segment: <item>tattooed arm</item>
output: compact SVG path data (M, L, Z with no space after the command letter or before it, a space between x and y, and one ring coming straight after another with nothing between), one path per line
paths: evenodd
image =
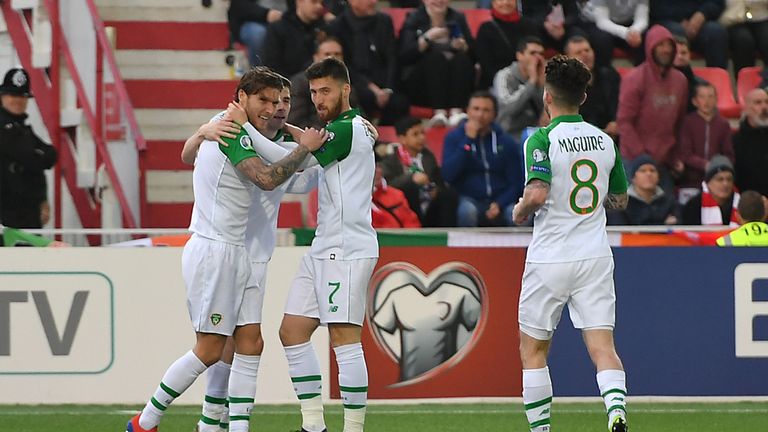
M605 209L611 209L622 210L626 209L628 202L628 197L627 193L615 194L609 193L606 197L604 203Z
M236 165L236 168L245 174L251 181L263 190L272 190L284 182L301 167L310 151L316 150L327 140L328 136L327 132L308 129L304 134L303 142L286 156L273 164L267 165L260 157L253 157L245 159Z
M532 179L526 186L523 193L523 196L515 206L513 210L513 220L515 224L519 225L524 224L528 217L544 205L548 196L550 189L550 184L544 181L537 179Z

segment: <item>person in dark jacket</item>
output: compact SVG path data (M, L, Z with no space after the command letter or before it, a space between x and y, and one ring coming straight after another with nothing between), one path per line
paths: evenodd
M408 200L410 208L417 213L423 227L455 227L458 198L456 192L448 187L443 180L438 163L434 155L426 146L426 135L420 120L410 117L405 117L396 123L396 131L399 143L394 146L394 152L383 159L381 165L384 176L389 184L403 191Z
M424 0L423 5L408 15L400 33L400 59L405 92L413 104L425 106L436 109L430 125L456 125L467 116L462 113L474 86L474 41L463 13L448 7L448 0Z
M488 92L478 91L471 96L467 110L468 119L445 137L442 172L445 179L459 194L458 225L463 227L480 226L512 226L512 209L522 194L524 181L522 155L519 145L494 122L496 114L496 99Z
M691 64L690 44L688 40L685 36L674 35L676 50L675 58L673 64L674 68L683 73L686 78L688 85L688 99L687 112L693 112L697 109L693 104L693 96L695 92L695 88L699 83L703 83L704 80L696 76L693 71Z
M768 90L758 88L751 91L746 95L744 117L737 132L733 135L733 142L735 158L736 184L740 190L754 190L768 197Z
M44 170L52 168L57 159L57 152L53 147L43 142L26 123L27 116L26 111L29 97L31 97L29 77L24 69L16 68L7 71L0 89L0 223L12 228L40 228L48 221L49 211L47 200L47 188Z
M248 50L248 57L250 64L254 66L261 65L268 24L278 21L282 16L282 12L278 10L265 7L260 4L259 0L231 0L229 9L227 13L229 29L232 39L240 42L247 46Z
M728 34L726 29L717 21L724 9L725 0L650 0L650 18L652 23L663 25L676 35L686 36L694 49L705 57L706 65L712 67L728 68Z
M406 96L395 91L398 78L397 71L397 49L391 17L376 10L376 0L348 0L348 7L328 26L328 33L339 39L343 47L352 85L357 91L361 107L368 117L380 117L380 125L392 125L395 121L408 113L409 106Z
M326 35L323 17L324 7L321 0L296 0L295 10L288 11L277 21L269 25L264 48L264 65L273 69L284 76L289 77L309 66L316 46Z
M633 161L630 174L631 184L628 190L628 204L626 210L611 210L607 212L608 224L613 225L672 225L677 223L677 208L674 195L665 192L659 185L659 175L656 163L649 155L641 155Z
M621 79L617 71L611 66L596 66L595 54L589 41L581 35L575 35L568 39L565 48L565 54L580 60L586 65L592 74L592 78L586 90L587 98L581 106L579 111L585 121L596 126L601 129L616 141L618 137L618 128L616 120Z
M682 225L722 225L738 227L740 218L737 209L739 198L739 194L734 187L734 168L730 161L722 155L716 155L710 162L707 167L701 192L693 197L683 206L681 217Z
M580 15L576 0L522 0L522 14L535 22L546 47L562 52L565 42L572 36L578 34L585 36L587 35L578 25L580 22Z
M487 90L493 85L493 79L496 73L503 68L508 66L516 60L515 54L519 40L526 36L541 36L540 30L532 20L525 16L520 15L518 11L517 0L493 0L491 11L492 19L483 23L478 30L476 45L476 51L481 70L481 75L478 89Z

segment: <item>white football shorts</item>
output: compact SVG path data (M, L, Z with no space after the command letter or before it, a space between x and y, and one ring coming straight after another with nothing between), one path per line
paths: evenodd
M301 261L296 275L291 284L288 294L285 311L286 314L315 318L319 318L321 324L338 323L346 323L362 325L365 315L366 301L368 285L378 258L366 258L350 260L334 260L313 258L307 253Z
M237 325L240 326L248 324L260 324L262 321L262 313L264 301L267 270L268 262L261 262L251 261L251 274L246 286L238 320Z
M222 334L231 336L238 322L242 303L251 272L250 259L245 247L209 239L193 234L184 247L182 258L182 273L186 288L188 309L195 332Z
M518 319L521 331L538 340L550 340L560 320L563 308L567 304L574 327L578 329L613 329L615 324L615 304L616 300L613 276L614 264L612 256L562 263L534 263L526 262L519 302L519 310Z

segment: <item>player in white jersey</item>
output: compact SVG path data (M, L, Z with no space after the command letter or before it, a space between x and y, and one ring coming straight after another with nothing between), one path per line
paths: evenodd
M280 203L285 193L306 193L316 187L319 167L314 167L302 172L298 172L290 179L272 191L264 191L257 187L251 189L252 201L246 227L245 241L251 262L251 276L246 289L241 309L257 325L261 322L266 278L267 265L275 248L277 228L277 219ZM195 429L200 432L215 432L228 429L228 413L226 408L227 388L234 352L234 344L231 338L227 341L221 360L208 369L203 411ZM236 123L224 119L225 111L212 118L211 122L201 126L197 134L188 139L182 152L182 159L185 163L193 164L196 157L198 148L204 139L218 141L226 145L222 138L235 138L240 128ZM280 99L273 117L268 121L265 129L259 131L262 135L289 150L297 146L291 135L284 131L285 124L291 108L291 84L289 80L281 76L283 83ZM257 366L260 361L261 350L252 360ZM263 340L259 332L259 340Z
M327 122L328 140L319 150L313 152L314 157L323 168L318 185L319 195L318 228L309 252L301 262L299 272L292 283L280 332L289 366L289 372L302 408L302 431L317 432L325 430L321 393L321 382L319 362L310 342L311 335L319 325L327 325L339 370L339 384L344 406L344 432L363 431L367 398L368 376L361 343L361 328L365 312L366 290L378 256L378 244L376 234L371 224L371 198L375 165L373 151L375 131L349 104L350 83L346 66L338 60L329 57L314 64L306 70L313 102L321 119ZM275 160L285 154L284 150L265 140L254 139L254 146L263 158Z
M545 106L552 119L550 125L535 132L525 143L526 170L527 178L523 197L513 210L515 224L522 224L535 211L533 238L528 249L519 306L520 346L523 371L523 399L531 431L549 431L552 388L547 362L551 338L560 319L563 307L567 304L574 327L581 329L590 356L597 369L596 379L608 413L608 430L614 432L626 432L626 380L622 364L614 348L613 330L615 322L615 294L613 278L613 260L605 228L606 223L605 208L625 208L627 201L627 181L620 156L611 138L596 127L583 121L578 111L586 96L585 89L592 76L585 65L576 59L558 55L547 63L544 98Z
M300 144L284 158L270 165L265 164L251 146L250 139L232 140L225 138L229 146L222 146L212 141L204 141L200 147L193 174L195 200L190 228L193 235L184 248L182 270L187 291L188 308L196 335L195 347L170 366L153 396L142 411L130 420L126 428L128 432L156 431L162 417L168 406L196 380L197 376L220 359L227 337L234 336L235 352L229 384L230 406L230 430L246 431L255 392L255 373L257 365L250 361L259 349L259 329L241 308L251 270L245 243L246 224L251 201L250 190L256 185L265 190L273 190L289 178L306 159L310 151L318 149L327 139L327 133L311 129L304 132ZM238 85L236 95L249 120L265 127L277 107L283 85L279 76L264 68L255 68L244 75Z

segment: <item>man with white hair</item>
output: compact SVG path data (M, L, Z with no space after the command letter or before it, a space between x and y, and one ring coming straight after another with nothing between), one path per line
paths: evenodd
M749 92L746 96L744 114L738 131L733 137L733 142L735 157L736 184L740 190L754 190L764 195L768 195L768 178L765 174L768 170L768 91L758 88Z

